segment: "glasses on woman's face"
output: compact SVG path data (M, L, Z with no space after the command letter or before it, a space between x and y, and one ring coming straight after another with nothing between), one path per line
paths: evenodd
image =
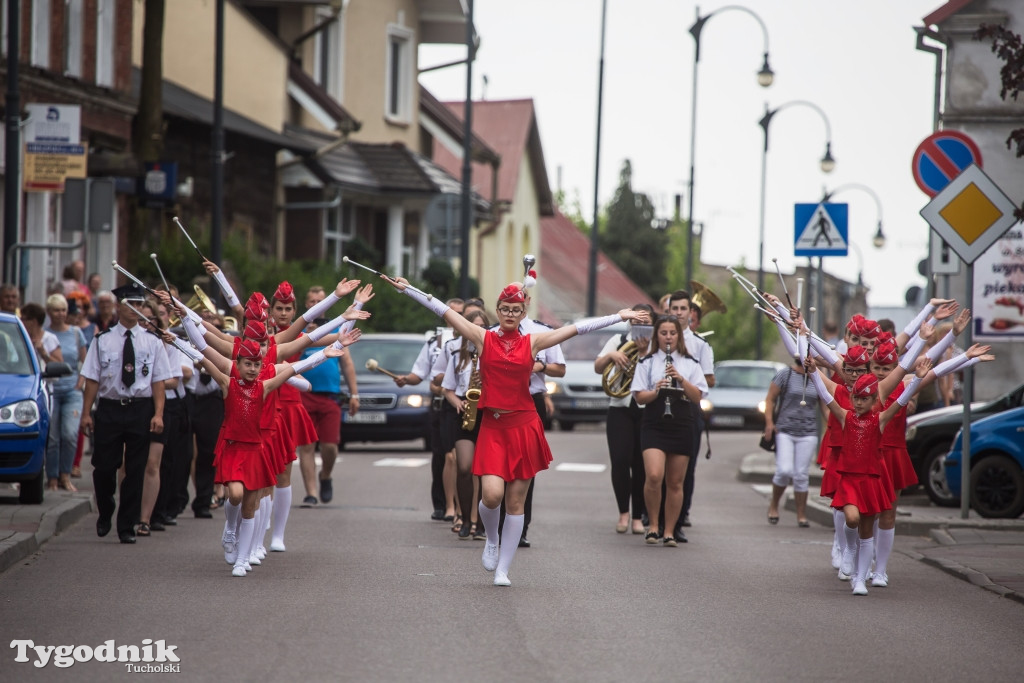
M854 376L858 376L863 375L868 373L868 367L845 367L844 370L849 374Z
M516 308L509 307L505 306L506 307L498 307L497 312L503 316L510 317L518 317L522 315L525 311L525 309L516 307Z

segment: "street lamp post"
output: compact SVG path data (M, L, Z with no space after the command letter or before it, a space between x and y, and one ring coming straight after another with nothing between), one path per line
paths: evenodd
M598 231L599 223L599 201L598 197L601 139L604 61L607 0L602 0L601 28L599 62L596 136L593 211L593 219L591 230L588 275L587 298L587 316L595 316L596 304L597 274Z
M764 291L764 254L765 232L766 176L767 155L769 144L769 129L772 118L782 110L794 106L802 106L810 108L818 113L824 122L826 131L826 143L825 152L820 162L821 171L829 174L834 168L836 163L831 152L831 129L829 120L822 109L813 103L803 100L795 100L783 104L774 109L769 109L766 102L765 113L758 123L763 128L764 140L762 157L759 234L759 251L757 285L758 289ZM761 360L763 356L763 316L756 316L756 359Z
M767 29L762 19L753 11L745 7L737 5L729 5L718 9L702 17L699 8L696 8L697 19L689 30L695 41L695 54L693 66L691 110L690 168L688 184L687 243L686 287L693 277L693 220L694 198L697 95L698 69L700 58L700 35L705 24L711 17L726 11L736 10L741 11L753 17L761 27L764 41L763 64L757 75L757 81L763 88L772 85L774 74L769 65L769 43Z

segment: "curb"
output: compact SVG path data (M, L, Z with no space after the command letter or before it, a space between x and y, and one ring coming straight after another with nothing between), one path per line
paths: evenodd
M35 553L51 538L73 525L92 510L91 493L80 497L73 497L57 506L43 512L37 531L33 533L27 532L16 533L0 544L0 573Z
M920 561L939 569L953 576L969 582L974 585L987 590L1005 598L1024 604L1024 594L992 582L985 574L947 559L939 559L927 557L919 557Z

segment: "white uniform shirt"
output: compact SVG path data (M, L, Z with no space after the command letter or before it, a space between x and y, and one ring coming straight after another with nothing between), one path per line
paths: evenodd
M461 345L461 338L446 340L433 362L429 374L431 379L439 375L444 375L451 359L453 355L457 355Z
M430 372L434 362L441 350L439 343L440 335L435 335L428 340L421 349L415 361L410 373L425 381L429 381L432 376Z
M152 396L151 383L171 378L171 372L163 341L137 325L130 329L135 355L135 380L131 387L122 387L121 380L123 363L121 358L127 330L119 323L107 331L97 336L90 346L80 374L87 379L97 381L99 385L97 397L101 399L142 398Z
M165 389L165 398L169 400L177 398L181 398L185 396L185 388L182 381L184 375L182 365L191 365L191 361L176 347L172 344L164 344L164 348L167 355L171 378L179 378L179 385L174 389Z
M688 352L701 367L705 375L714 375L714 354L711 346L706 340L694 334L688 327L684 329L683 338Z
M652 355L647 356L639 361L633 376L631 390L634 394L640 391L650 391L657 388L657 383L665 377L666 355L664 351L658 350ZM673 351L672 356L673 363L679 375L685 380L700 389L702 398L707 397L709 388L702 368L694 359L681 356L677 351Z
M539 352L534 359L549 365L560 365L564 366L566 362L559 344ZM524 319L519 328L521 334L534 334L553 330L550 326L532 319ZM546 374L542 372L531 373L530 390L531 395L546 392Z
M449 343L447 346L455 345L450 355L448 363L445 369L444 376L442 383L442 388L454 391L457 396L464 397L469 387L473 364L471 358L466 363L464 368L460 371L457 368L460 361L460 351L462 347L462 338ZM479 372L479 359L478 357L477 366Z

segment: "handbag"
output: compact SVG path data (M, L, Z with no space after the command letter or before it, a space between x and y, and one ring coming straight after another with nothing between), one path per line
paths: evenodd
M781 410L782 399L786 390L792 370L787 368L788 371L778 398L773 407L773 424L776 423ZM775 431L773 431L770 437L766 437L762 431L758 444L761 449L774 453L776 447L775 440Z

